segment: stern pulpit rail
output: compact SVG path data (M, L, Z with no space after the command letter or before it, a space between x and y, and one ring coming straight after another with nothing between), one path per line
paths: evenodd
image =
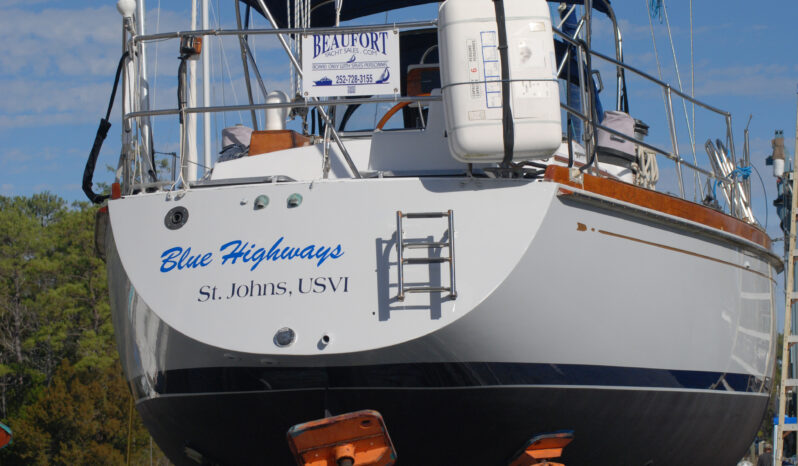
M719 173L705 169L680 157L672 99L674 95L717 115L723 119L726 131L725 137L732 165L737 168L737 161L732 128L732 114L710 105L674 88L669 84L617 59L588 48L585 41L574 38L556 28L552 30L556 37L576 49L579 55L580 92L589 102L588 108L595 108L595 96L593 92L585 92L586 80L589 86L591 79L582 79L583 69L582 57L588 55L605 61L624 71L628 71L661 88L663 93L666 107L668 131L672 146L672 152L640 140L631 135L624 134L594 121L592 117L579 110L562 103L560 108L582 121L586 126L585 137L588 149L588 163L582 170L589 169L595 160L595 139L599 129L668 158L676 164L676 171L681 199L686 199L681 169L685 167L718 183L730 185L730 191L737 191L737 185L742 182ZM751 213L750 200L743 200L738 198L729 203L728 207L730 215L743 219L751 223L757 223ZM559 71L566 67L570 54L566 54L558 65Z
M726 128L725 140L732 164L736 167L737 162L732 131L732 118L730 113L703 102L673 88L668 84L622 61L622 52L617 44L615 58L590 49L585 41L572 37L554 27L554 36L569 46L569 51L558 65L560 71L564 68L572 49L578 54L579 82L580 92L588 112L561 103L562 110L582 121L586 130L583 142L587 151L587 163L581 170L591 170L596 162L596 145L598 131L603 131L667 158L675 163L680 196L686 199L681 171L687 167L710 182L728 185L733 192L740 181L701 167L682 158L679 153L672 99L673 94L723 118ZM668 130L673 148L669 150L635 139L633 135L624 134L599 123L600 116L589 110L595 107L596 96L588 88L593 80L583 76L590 62L589 57L606 61L619 69L619 76L627 71L661 88L666 105ZM209 29L141 35L131 34L127 43L128 50L134 50L143 43L194 36L277 36L282 39L285 34L306 34L338 32L369 32L430 27L437 26L438 20L427 20L384 24L330 27L251 29ZM402 102L428 103L442 100L439 95L427 96L395 96L352 98L330 98L323 100L302 99L288 102L241 105L210 106L130 111L126 107L123 118L126 124L138 119L160 116L186 114L230 112L284 108L302 108L373 103ZM338 145L354 178L361 178L358 169L352 161L338 132L334 126L330 126L330 140ZM729 214L755 223L747 205L740 209L738 200L729 204ZM287 49L292 65L301 73L296 57ZM322 110L322 119L330 120ZM620 85L625 88L625 77L623 77ZM621 35L616 31L616 42Z

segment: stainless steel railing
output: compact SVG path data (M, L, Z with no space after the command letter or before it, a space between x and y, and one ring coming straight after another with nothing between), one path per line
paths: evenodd
M332 99L322 100L314 98L299 102L293 102L282 104L258 104L227 106L183 107L170 109L123 111L123 121L129 127L134 120L139 126L150 117L168 115L181 115L181 122L186 115L200 113L208 114L220 112L277 108L290 108L315 107L329 129L325 134L325 148L334 140L354 178L361 178L361 174L352 159L325 107L339 104L393 102L399 103L404 101L419 102L440 100L439 96L406 98L396 95L392 97L361 99ZM236 36L240 38L245 36L276 35L280 41L297 73L302 74L301 66L284 39L285 34L303 34L333 32L353 32L394 30L436 26L437 20L404 22L379 25L348 26L313 28L279 28L267 8L263 5L264 10L273 27L272 29L211 29L173 32L145 35L137 35L133 28L129 28L129 36L125 43L126 50L135 52L140 50L144 43L172 39L179 39L189 36ZM187 141L188 125L181 125L181 141ZM244 47L244 60L249 59L254 64L254 60L248 47ZM265 95L265 89L256 68L256 74L262 90ZM137 57L137 53L131 53L131 57ZM123 158L127 156L132 154L123 154ZM127 182L128 187L133 183ZM135 74L136 67L132 67Z
M588 166L596 161L597 130L602 130L662 156L674 162L681 197L686 198L682 171L685 167L707 178L732 185L732 192L736 192L737 180L722 178L712 171L703 168L682 158L680 154L673 104L673 95L724 118L726 129L726 141L732 163L736 167L736 156L733 138L731 114L673 88L668 84L635 67L609 56L588 48L585 42L571 37L555 28L553 33L561 40L574 47L577 57L581 101L583 109L577 109L561 103L562 110L584 122L584 144L588 157ZM592 79L588 79L585 67L590 58L597 58L613 65L619 70L627 71L661 88L665 101L668 132L672 146L672 151L638 140L632 135L623 134L599 123L595 114L595 97L592 90ZM142 118L171 115L263 110L274 108L318 108L331 131L328 135L339 147L354 177L359 178L360 174L351 159L333 123L323 110L324 106L379 103L422 102L441 101L441 96L402 97L394 96L362 98L331 98L327 100L307 100L282 103L192 107L128 111L124 112L123 119L126 124ZM144 43L169 39L179 39L186 36L238 36L277 35L284 44L283 35L335 32L357 32L432 27L437 25L437 20L430 20L374 25L310 28L232 29L215 29L173 32L144 35L131 34L126 47L134 49ZM297 59L286 45L286 51L293 65L301 73ZM741 216L746 209L735 209L735 202L731 202L729 208L732 215ZM570 50L557 69L562 69L570 58Z
M686 198L685 194L682 168L686 167L701 175L720 183L730 185L730 191L734 193L739 192L739 180L720 177L713 171L707 170L682 158L680 154L673 105L674 95L715 114L723 118L726 131L726 142L733 167L737 166L732 127L732 117L730 113L703 102L672 87L668 84L635 67L622 62L616 59L586 47L584 41L574 39L561 31L555 29L554 33L559 39L576 48L578 55L578 65L580 93L585 111L560 104L563 110L581 120L586 126L584 137L589 161L595 160L595 146L597 133L599 129L663 156L674 162L681 197ZM588 113L595 105L593 91L586 86L593 86L589 79L584 78L584 57L588 54L592 57L598 58L644 79L660 87L664 96L669 137L672 145L672 151L638 140L632 135L623 134L598 123L595 115ZM741 205L742 199L733 199L728 204L729 214L750 221L754 221L748 199ZM571 56L567 53L557 68L563 70Z

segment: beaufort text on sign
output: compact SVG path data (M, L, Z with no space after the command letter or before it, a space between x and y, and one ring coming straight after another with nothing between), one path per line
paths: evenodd
M401 74L399 68L399 36L396 30L367 32L351 32L331 34L308 34L303 36L302 44L303 92L304 97L361 96L399 93Z

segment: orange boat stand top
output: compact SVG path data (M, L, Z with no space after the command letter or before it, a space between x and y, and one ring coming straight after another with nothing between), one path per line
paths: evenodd
M299 466L392 466L396 461L396 453L381 415L377 411L363 410L295 425L288 430L287 437L290 448Z
M382 417L377 411L363 410L295 425L287 431L287 440L298 466L389 466L396 463L397 455ZM560 457L564 448L572 441L574 436L572 431L560 431L534 437L509 461L509 466L527 466L536 465L565 466L548 460Z

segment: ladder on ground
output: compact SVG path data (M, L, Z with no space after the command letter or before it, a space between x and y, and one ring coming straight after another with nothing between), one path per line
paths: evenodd
M455 275L454 222L453 211L449 210L445 212L430 212L414 213L397 211L397 230L398 300L403 301L406 293L436 293L448 292L451 299L457 299ZM449 287L435 286L431 283L427 286L405 286L404 275L404 265L441 263L448 262L449 268ZM437 219L448 219L447 229L443 236L444 241L430 241L426 242L408 241L404 240L403 225L403 220L420 219ZM444 249L448 249L448 256L408 258L404 256L405 249Z
M798 249L796 247L796 230L798 230L798 194L798 178L795 174L795 167L792 174L791 206L789 211L790 219L790 226L787 251L785 291L786 297L783 342L781 357L781 381L778 394L779 398L778 415L776 422L776 446L775 450L776 460L775 464L782 464L784 434L793 431L798 431L798 424L786 424L786 406L788 390L793 391L798 390L798 374L792 374L793 378L789 378L790 354L790 349L798 343L798 335L792 333L792 305L798 302L798 292L795 286L795 267L797 260ZM798 142L798 121L797 123L796 141Z

